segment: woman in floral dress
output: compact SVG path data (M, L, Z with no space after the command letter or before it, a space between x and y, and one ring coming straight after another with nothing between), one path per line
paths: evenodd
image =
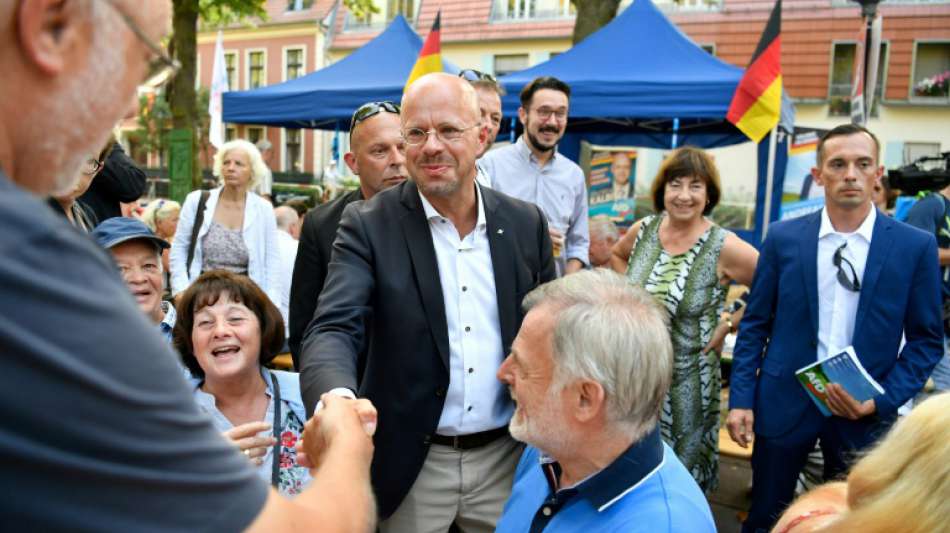
M722 341L733 326L732 316L723 313L728 282L750 285L759 253L754 248L731 232L716 225L707 216L718 203L721 192L719 175L711 156L698 148L684 147L673 151L664 161L653 183L651 193L656 214L637 221L614 248L611 265L616 271L626 274L631 283L643 286L667 309L671 320L670 331L674 352L673 380L661 413L660 424L662 436L704 490L715 490L718 484L718 439L721 383L719 357Z
M246 276L222 270L214 270L200 275L183 293L177 305L178 315L174 333L175 346L182 355L183 362L193 375L194 397L199 406L210 415L217 428L256 466L260 476L285 495L297 495L310 481L309 469L298 464L295 445L303 433L306 420L297 374L268 370L263 365L271 361L284 345L284 327L280 312L258 286Z

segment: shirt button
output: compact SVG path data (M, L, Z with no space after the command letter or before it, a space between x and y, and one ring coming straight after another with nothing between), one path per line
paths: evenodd
M474 372L474 368L469 368L468 370L468 374L469 372L470 374Z
M473 408L474 407L470 405L470 406L467 407L467 411L471 412Z
M546 506L542 508L542 514L547 517L551 516L552 512L551 508Z
M467 291L467 286L462 286L461 290L464 292Z
M465 328L465 332L470 332L471 328L467 326Z

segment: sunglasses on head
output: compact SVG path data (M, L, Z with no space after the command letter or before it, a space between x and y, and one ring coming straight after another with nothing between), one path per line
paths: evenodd
M363 121L384 111L394 114L400 114L400 106L390 101L383 101L379 102L372 102L364 104L357 109L352 116L350 126L350 132L357 125Z
M497 83L496 79L492 75L473 69L466 69L459 72L458 76L470 82L484 81L493 83Z

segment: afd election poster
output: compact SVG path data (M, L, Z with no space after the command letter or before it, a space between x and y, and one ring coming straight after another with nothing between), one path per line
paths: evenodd
M625 147L591 147L588 175L588 185L589 217L606 216L619 226L630 226L634 221L636 204L635 193L637 150Z
M780 221L793 218L817 211L824 205L824 191L822 187L814 182L811 171L816 165L817 146L819 138L828 130L796 127L790 145L779 216Z

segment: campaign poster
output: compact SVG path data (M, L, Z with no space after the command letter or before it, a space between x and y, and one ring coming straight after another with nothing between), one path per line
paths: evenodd
M824 205L824 188L814 182L811 170L816 165L817 145L820 138L827 130L796 127L790 144L779 216L780 221L793 218L817 211Z
M588 185L589 217L606 216L619 226L626 227L634 222L636 202L635 193L637 150L627 147L613 147L591 146L588 175Z

